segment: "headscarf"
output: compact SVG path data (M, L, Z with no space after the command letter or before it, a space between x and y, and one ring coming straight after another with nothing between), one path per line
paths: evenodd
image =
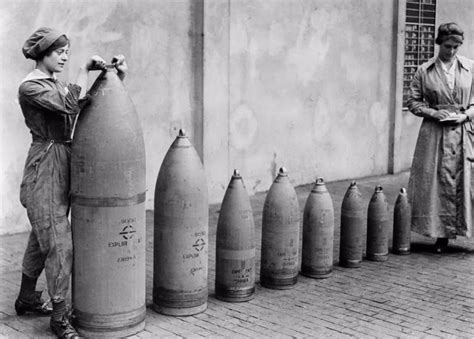
M51 28L45 27L41 27L34 32L25 42L22 49L23 53L25 57L30 59L37 60L57 39L65 34Z

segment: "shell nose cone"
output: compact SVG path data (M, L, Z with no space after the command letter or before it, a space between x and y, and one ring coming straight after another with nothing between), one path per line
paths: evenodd
M323 178L322 177L318 177L315 182L313 186L312 192L319 193L326 193L328 192Z
M194 147L188 137L185 130L181 128L178 133L170 148L170 149L183 148L194 149Z
M238 169L234 169L233 176L233 178L240 179L242 178L240 173Z
M281 167L279 170L279 171L278 175L283 176L287 176L288 174L288 172L286 168L285 167Z

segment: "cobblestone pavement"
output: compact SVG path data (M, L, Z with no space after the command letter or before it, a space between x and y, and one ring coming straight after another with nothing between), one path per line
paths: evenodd
M335 234L334 257L336 261L332 276L327 279L311 279L300 275L294 289L278 291L264 288L257 282L254 300L242 303L228 303L217 300L214 295L215 261L215 237L219 205L210 205L209 266L209 294L207 311L196 315L185 317L174 317L161 315L148 308L145 330L137 334L133 338L171 337L198 338L202 337L301 338L351 337L456 338L474 337L474 239L460 238L451 242L447 254L439 255L431 253L433 240L412 233L412 254L405 256L389 255L387 262L373 262L364 260L359 269L349 269L338 266L340 213L341 202L350 181L341 181L326 184L333 200L335 211ZM21 260L28 233L0 237L0 269L1 273L0 312L0 337L52 337L48 319L31 316L17 317L12 306L19 290ZM408 172L395 175L358 179L357 183L367 205L376 185L382 184L392 212L395 200L401 187L407 186ZM147 210L147 304L151 305L153 238L153 212ZM261 193L251 197L255 217L257 244L257 273L259 269L261 230L261 216L265 194ZM297 187L300 205L302 211L312 185ZM39 283L39 288L46 288L43 274Z

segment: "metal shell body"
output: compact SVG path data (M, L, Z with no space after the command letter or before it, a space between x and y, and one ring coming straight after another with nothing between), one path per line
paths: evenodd
M145 226L145 152L142 130L132 102L114 70L109 69L100 74L90 91L91 101L80 114L78 121L71 152L71 221L73 233L74 258L72 298L76 327L81 334L88 337L120 337L135 334L145 327L145 282L146 278L145 263L146 231Z
M216 268L215 291L217 298L225 301L234 302L242 302L252 299L255 289L255 228L252 209L246 189L241 176L235 171L224 196L218 220L216 236Z
M362 196L355 182L352 182L349 187L344 196L341 208L341 220L340 249L339 264L344 267L351 268L359 268L362 260L362 243L363 231L365 222L364 217L364 210Z
M154 254L153 307L156 311L164 314L177 316L197 314L205 310L207 306L208 287L207 283L208 269L208 233L209 213L207 184L204 170L198 153L181 130L169 149L163 161L156 182L154 208Z
M411 208L408 199L406 190L402 187L395 203L394 210L393 235L392 252L396 254L403 255L410 254L411 232Z
M262 286L275 289L287 289L292 287L297 283L298 269L298 260L300 225L300 212L298 200L296 192L283 168L280 171L270 188L266 196L263 209L262 222L261 259L260 282Z
M381 186L377 186L373 195L369 203L367 218L367 246L366 255L368 260L377 261L386 261L388 258L389 216L388 203L382 188Z
M326 278L331 275L333 268L333 253L334 231L334 212L333 203L330 195L322 178L319 178L314 185L312 190L309 195L306 202L303 215L303 235L302 258L301 273L306 276L313 278Z

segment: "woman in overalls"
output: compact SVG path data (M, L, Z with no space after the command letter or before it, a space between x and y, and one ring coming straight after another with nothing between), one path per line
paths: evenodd
M70 149L73 125L82 105L87 102L86 89L89 71L106 68L105 62L100 56L92 56L80 69L76 84L67 84L57 79L55 74L62 71L68 59L70 43L66 35L51 28L41 27L28 38L23 47L23 56L36 62L36 68L21 82L18 95L25 122L32 136L32 143L27 156L20 193L21 204L27 209L28 217L32 227L23 260L20 292L15 304L17 315L32 313L51 316L50 327L59 338L78 338L78 334L69 322L65 300L67 294L72 266L72 244L71 229L68 217L70 202L69 196L70 182ZM44 268L48 290L52 303L52 309L41 300L41 292L35 292L37 279ZM123 79L127 68L123 56L116 56L117 69Z

